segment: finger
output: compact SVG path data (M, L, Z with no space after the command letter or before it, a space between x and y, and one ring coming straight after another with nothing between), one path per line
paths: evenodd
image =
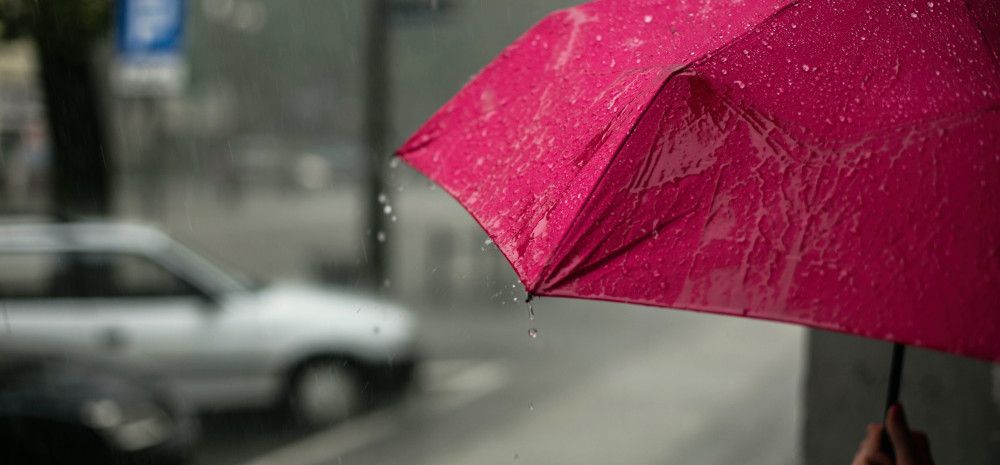
M929 465L933 465L933 461L928 436L923 431L914 431L911 435L911 437L914 447L915 454L922 458L924 464Z
M909 427L901 405L897 404L890 408L887 418L886 425L893 447L898 462L906 464L915 463L913 449L912 439Z
M879 450L882 431L882 426L878 424L868 424L866 430L866 436L860 443L857 453L852 461L852 465L893 465L890 459Z
M868 456L879 452L880 443L880 439L882 431L882 426L878 424L869 424L866 428L866 435L859 446L858 453Z
M895 465L889 457L883 453L877 451L869 455L864 455L859 452L852 461L852 465Z

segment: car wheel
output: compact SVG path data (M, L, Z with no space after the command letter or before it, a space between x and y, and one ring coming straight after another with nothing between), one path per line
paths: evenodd
M294 419L305 426L316 427L329 425L347 418L361 409L363 401L360 378L356 370L342 360L330 359L309 361L297 370L292 379L288 401Z

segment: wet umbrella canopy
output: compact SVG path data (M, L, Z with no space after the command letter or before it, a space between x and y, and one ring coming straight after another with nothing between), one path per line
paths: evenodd
M501 54L401 148L400 155L458 199L493 238L531 294L608 300L780 320L1000 361L1000 22L1000 8L994 0L764 1L600 0L550 15Z

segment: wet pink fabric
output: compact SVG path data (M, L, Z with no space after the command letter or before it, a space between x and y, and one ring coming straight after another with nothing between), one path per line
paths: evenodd
M529 292L538 295L600 299L784 321L947 351L1000 361L1000 5L993 0L801 0L746 0L734 3L687 0L599 0L550 15L516 41L447 103L400 149L398 154L453 195L478 221L509 260Z

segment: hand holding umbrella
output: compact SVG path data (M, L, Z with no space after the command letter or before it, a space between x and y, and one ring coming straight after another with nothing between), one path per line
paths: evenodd
M933 465L933 461L928 438L923 432L910 430L901 405L894 405L889 411L885 424L870 424L867 428L867 434L861 445L851 465L916 465ZM891 455L885 453L881 443L885 433L891 438L891 445L895 461Z

